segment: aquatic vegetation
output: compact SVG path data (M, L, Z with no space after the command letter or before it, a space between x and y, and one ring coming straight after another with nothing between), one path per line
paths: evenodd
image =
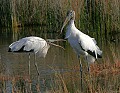
M105 33L107 39L107 33L112 31L116 31L120 30L119 26L120 24L120 18L119 14L120 2L119 0L99 0L101 1L95 0L79 0L81 1L75 0L38 0L16 0L18 1L12 0L1 0L0 5L1 5L0 10L1 14L0 17L1 17L0 22L0 26L8 27L12 27L31 26L45 26L47 27L49 31L47 32L57 32L59 28L60 29L65 17L67 11L71 9L76 11L76 25L80 30L85 31L88 33L92 31L99 32L98 34Z
M4 92L7 91L13 91L10 93L29 93L27 92L39 93L40 91L44 93L87 93L115 93L113 92L118 93L120 92L120 56L118 51L115 52L115 49L112 45L110 48L111 58L110 55L108 57L109 52L105 52L103 59L100 60L94 64L93 63L90 67L91 69L89 74L87 70L87 64L84 63L83 66L83 73L84 71L83 78L83 91L81 91L80 86L80 81L79 62L74 63L77 61L73 54L74 53L66 53L66 56L71 58L67 58L70 60L65 60L65 63L61 63L61 60L60 63L61 64L64 66L54 65L57 64L60 62L54 62L58 60L57 59L56 60L57 54L53 60L53 63L47 64L50 62L44 63L44 64L47 69L43 68L46 69L42 71L41 74L39 81L37 79L37 73L33 75L29 76L24 72L24 73L20 75L16 75L10 76L12 75L7 75L1 74L0 77L0 91ZM70 51L71 48L67 48L66 52ZM22 67L21 67L23 70L23 65L21 63ZM26 63L24 62L23 62L24 64ZM17 73L19 72L18 70Z

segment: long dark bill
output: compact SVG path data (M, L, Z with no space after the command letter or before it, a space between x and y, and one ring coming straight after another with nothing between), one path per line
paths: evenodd
M64 28L70 19L68 16L67 16L65 20L61 29L61 31L59 35L58 36L61 34Z

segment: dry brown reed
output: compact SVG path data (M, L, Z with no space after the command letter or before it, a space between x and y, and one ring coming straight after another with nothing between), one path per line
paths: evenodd
M90 73L90 74L88 73L86 69L84 69L83 80L83 91L81 91L80 86L80 78L79 65L73 65L66 67L71 71L66 71L62 73L57 71L56 71L57 67L55 67L55 69L52 67L50 67L55 73L50 77L51 83L49 84L48 85L50 85L48 89L44 90L44 93L115 93L119 93L120 89L119 87L120 85L119 83L120 79L120 61L119 59L115 60L116 58L120 58L118 57L120 56L115 54L113 57L114 57L112 64L108 57L104 57L102 63L98 63L92 64L90 68L91 68ZM33 83L29 76L16 76L10 77L12 76L1 75L0 78L0 91L5 92L6 92L8 87L7 86L7 82L11 81L12 93L31 93L35 90L32 89L33 86L32 85ZM39 84L37 84L33 87L35 87L36 91L37 92L41 91ZM44 87L45 85L47 88L47 80L45 79L43 79L44 83ZM114 54L114 50L112 50L113 52ZM86 65L82 65L84 66ZM83 67L85 68L87 67Z
M120 0L16 0L1 0L0 4L3 5L0 7L1 17L0 22L0 26L8 26L12 25L13 27L18 26L32 26L39 25L43 26L43 25L50 29L50 31L60 29L63 22L65 18L66 14L67 11L71 9L76 11L76 26L83 31L96 31L100 32L107 33L111 31L118 31L120 28L119 23L120 19L120 15L119 11L120 7Z

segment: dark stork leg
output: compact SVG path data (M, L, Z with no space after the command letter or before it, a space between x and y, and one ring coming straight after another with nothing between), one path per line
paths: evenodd
M90 75L90 64L91 63L87 62L87 70ZM87 61L87 56L85 58Z
M28 69L28 73L30 76L30 52L29 54L29 60Z
M83 85L82 87L83 81L83 74L82 70L83 72L82 65L80 57L77 58L79 58L80 70L81 82L81 92L83 89Z
M88 64L88 70L87 68L89 75L90 73L90 65L88 61L87 64L88 62L87 66Z
M40 75L38 67L36 61L36 54L34 54L34 64L36 68L37 74L38 72L38 77Z
M39 92L40 93L40 88L40 84L39 86L40 82L39 83L40 79L40 73L37 65L36 58L36 54L34 54L34 64L38 75L37 82L37 90L38 88L37 92L38 90Z

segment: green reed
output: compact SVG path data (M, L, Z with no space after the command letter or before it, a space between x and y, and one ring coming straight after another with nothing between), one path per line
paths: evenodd
M11 26L15 27L18 26L36 26L34 25L41 26L45 26L48 28L49 32L55 32L59 29L60 29L65 18L66 14L67 11L71 9L76 11L76 25L80 30L85 31L88 33L92 31L96 31L100 33L97 34L100 34L101 32L106 34L111 31L118 31L120 26L120 15L119 17L120 1L118 0L99 0L101 1L95 0L16 0L1 0L0 3L0 14L1 12L0 18L1 16L0 22L0 26L10 27Z

